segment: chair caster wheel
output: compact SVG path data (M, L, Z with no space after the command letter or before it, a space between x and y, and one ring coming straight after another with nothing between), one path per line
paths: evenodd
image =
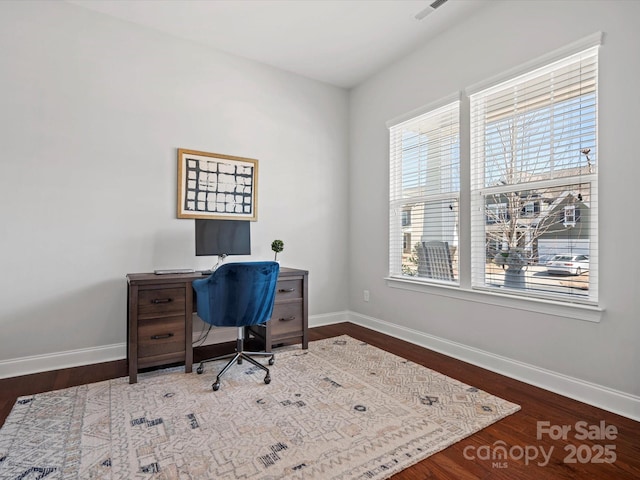
M274 365L275 361L274 357L271 357L268 362L268 363L270 366Z
M198 375L201 375L203 372L203 368L204 367L201 366L197 367L196 371Z
M267 384L269 384L271 382L271 378L269 374L267 374L264 379L264 383Z
M239 365L241 365L243 362L242 358L238 358L237 363Z
M213 391L218 391L220 387L220 383L221 382L217 381L216 382L212 384L212 387Z

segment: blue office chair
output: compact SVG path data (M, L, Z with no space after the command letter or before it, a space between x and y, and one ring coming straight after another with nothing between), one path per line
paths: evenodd
M271 380L269 369L255 360L252 356L269 356L269 365L274 365L274 355L269 352L244 352L244 327L268 322L272 314L276 292L276 287L279 271L279 263L273 261L230 263L221 265L208 278L192 281L196 297L198 316L207 323L216 326L234 326L238 328L236 353L204 360L196 370L199 375L203 372L203 364L212 361L232 358L221 371L212 385L214 392L220 388L220 378L236 361L240 364L243 358L267 373L263 380L267 385Z

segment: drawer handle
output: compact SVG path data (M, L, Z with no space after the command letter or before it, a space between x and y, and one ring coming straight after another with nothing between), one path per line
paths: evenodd
M280 293L285 293L294 292L295 290L295 288L291 288L285 289L284 288L277 291Z
M151 336L151 339L154 340L165 339L173 337L175 335L172 333L166 333L168 334L155 335Z
M153 299L151 302L154 304L169 303L173 300L170 298L165 298L163 299Z
M296 316L292 316L290 317L284 318L280 318L279 321L291 321L296 319Z

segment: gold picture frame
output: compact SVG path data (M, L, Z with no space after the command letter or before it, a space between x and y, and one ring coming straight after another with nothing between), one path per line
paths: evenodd
M178 148L178 177L177 218L244 220L257 221L258 160L254 159Z

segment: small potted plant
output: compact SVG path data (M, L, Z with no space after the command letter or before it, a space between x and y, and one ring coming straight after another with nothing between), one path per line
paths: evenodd
M271 244L271 250L275 252L274 261L277 261L277 255L278 253L283 251L284 247L284 244L282 240L276 239Z

